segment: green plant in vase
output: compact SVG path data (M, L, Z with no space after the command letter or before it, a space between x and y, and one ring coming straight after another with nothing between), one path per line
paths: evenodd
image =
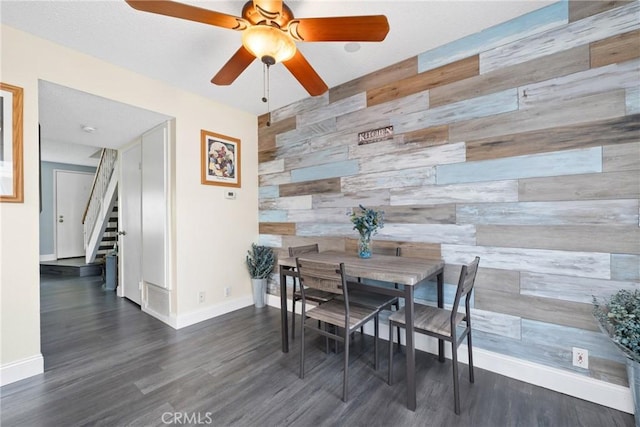
M384 211L378 211L359 205L359 209L353 211L350 215L350 221L354 224L353 229L358 231L359 235L358 248L358 253L361 258L370 258L372 253L371 244L371 237L376 234L378 230L384 227Z

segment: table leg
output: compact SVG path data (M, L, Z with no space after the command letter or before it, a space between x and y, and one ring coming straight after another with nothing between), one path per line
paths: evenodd
M279 270L280 280L281 320L281 329L282 353L288 353L289 349L288 336L288 320L287 305L286 282L285 267L280 266Z
M442 270L437 276L437 304L439 308L444 308L444 273ZM445 362L444 340L440 339L438 342L438 357L440 362Z
M407 406L409 410L415 411L416 407L416 393L415 370L415 349L413 320L414 312L414 286L404 286L405 292L405 316L406 326L406 367L407 389Z

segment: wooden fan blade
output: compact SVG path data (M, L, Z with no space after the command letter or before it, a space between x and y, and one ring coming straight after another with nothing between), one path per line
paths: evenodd
M317 96L325 93L328 89L326 84L316 72L298 49L295 54L291 59L283 62L285 66L307 91L312 96Z
M264 17L271 20L275 20L281 15L282 11L283 1L281 0L253 0L253 4L255 9Z
M292 20L289 25L289 30L292 36L301 41L311 42L324 41L361 41L365 42L369 41L374 42L384 40L389 30L389 25L386 16L382 15L374 15L370 16L331 17L319 18L305 18Z
M255 58L243 45L238 50L222 68L211 80L212 83L218 85L229 85L252 63Z
M247 21L242 18L213 11L168 0L125 0L132 8L142 11L198 22L229 29L240 30L244 30L248 25Z

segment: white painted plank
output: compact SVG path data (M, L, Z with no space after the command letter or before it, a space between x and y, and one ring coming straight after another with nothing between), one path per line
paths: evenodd
M519 317L505 314L486 311L473 308L471 310L472 325L473 329L515 339L521 339L521 318Z
M636 87L627 89L625 94L626 106L626 111L627 115L637 114L640 113L640 86L638 86L638 78L636 75Z
M293 144L299 143L314 136L328 134L336 131L336 122L334 117L305 126L296 125L298 126L296 128L276 135L276 148L284 147Z
M442 256L445 262L462 264L470 262L476 256L480 256L482 267L528 272L583 277L610 279L610 254L589 252L575 252L551 250L511 248L442 244L441 249Z
M295 116L304 112L311 111L329 104L329 92L326 92L325 94L313 97L307 97L301 100L280 108L271 112L271 122L274 123Z
M465 202L467 203L480 202L484 203L495 202L514 202L518 201L518 184L517 180L511 180L509 181L498 181L478 183L442 185L426 185L421 187L407 188L395 188L391 190L390 205L430 205Z
M301 209L312 209L312 195L303 195L299 196L282 197L275 199L264 199L259 202L259 210L278 210Z
M525 225L607 225L611 224L622 225L633 225L638 223L638 200L629 199L617 200L562 201L552 202L530 202L458 205L456 209L457 223L486 224Z
M427 185L435 184L435 167L429 166L430 167L408 168L403 170L361 174L342 178L341 183L342 192L353 192L366 191L378 189L399 189L408 187L417 188Z
M360 173L379 173L385 171L396 171L419 167L427 167L442 164L464 162L466 156L465 143L455 143L423 148L416 148L406 153L396 156L385 156L375 155L372 157L364 157L360 158Z
M640 282L594 279L579 277L563 276L543 274L527 272L522 272L520 278L521 294L585 303L592 303L594 296L598 298L608 297L620 289L635 290L640 289Z
M350 208L316 208L312 209L296 209L287 211L287 222L295 222L298 224L305 222L326 222L337 223L349 221Z
M284 172L284 159L278 159L270 161L259 163L258 168L258 175L262 175L281 172Z
M348 146L335 146L322 150L314 151L308 150L302 155L284 158L284 168L287 170L302 168L324 164L344 161L348 159Z
M291 183L291 173L288 171L285 172L261 175L259 177L259 186L262 187L267 186L271 186Z
M257 244L259 245L271 247L278 248L282 247L282 236L277 235L265 234L259 234Z

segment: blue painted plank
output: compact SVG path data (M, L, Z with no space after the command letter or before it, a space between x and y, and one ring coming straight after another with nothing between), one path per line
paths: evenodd
M291 182L300 182L309 181L328 178L348 176L357 174L359 171L359 164L358 160L348 160L346 161L336 162L307 168L295 169L291 171Z
M573 150L488 160L441 165L436 167L436 184L454 184L458 183L490 181L537 177L569 175L602 172L602 147L594 147L587 149Z
M564 0L553 4L468 36L418 55L418 73L424 72L455 61L527 36L534 34L568 23L568 2Z
M259 213L259 222L287 222L287 211L283 210L260 210Z
M271 185L269 186L265 186L259 187L259 197L260 199L269 198L275 198L279 197L279 186L275 185Z

